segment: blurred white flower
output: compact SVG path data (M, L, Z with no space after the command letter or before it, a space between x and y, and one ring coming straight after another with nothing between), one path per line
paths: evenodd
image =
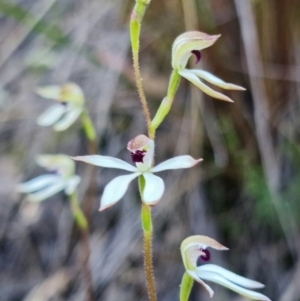
M167 170L175 169L190 168L203 160L201 159L196 160L187 155L175 157L157 165L158 166L152 167L154 152L154 142L145 135L139 135L128 143L127 148L131 153L132 159L136 166L131 165L122 160L108 156L93 155L89 156L80 156L72 158L75 160L85 162L94 165L109 168L116 168L132 172L132 174L119 176L114 179L106 185L101 200L100 211L101 211L111 206L120 200L124 196L131 181L142 174L145 181L145 185L142 198L144 203L150 205L155 205L161 198L164 192L164 181L159 177L154 175L153 173Z
M200 50L204 49L213 45L220 36L221 35L210 35L197 31L189 31L191 32L186 32L178 36L175 40L173 44L172 51L172 65L173 69L177 71L180 75L190 81L205 93L210 96L222 100L232 102L232 99L223 94L216 91L212 89L200 80L201 78L210 83L224 89L233 90L246 90L243 87L225 82L219 78L206 71L197 69L188 69L186 68L189 58L194 54L196 57L198 63L201 59L201 55Z
M186 272L195 280L204 286L211 298L214 293L212 289L203 280L211 281L217 283L253 300L259 300L270 301L270 299L262 294L249 290L250 289L257 289L265 287L260 283L243 277L229 271L217 265L211 264L201 264L204 262L208 262L210 259L210 252L206 249L209 247L220 251L229 249L212 239L205 236L196 235L186 238L181 245L181 253Z
M63 190L68 195L72 194L75 190L80 181L80 177L74 174L75 172L75 164L67 155L42 155L38 156L36 160L38 165L47 169L50 173L39 176L33 179L21 184L17 188L18 192L28 194L26 201L38 202L42 201L51 196Z
M83 93L80 87L73 83L68 83L59 87L55 85L42 87L37 89L36 93L42 97L49 99L55 100L57 103L51 106L39 116L37 120L37 124L41 126L53 126L55 131L63 131L70 127L76 120L80 116L84 109L84 102L85 102Z

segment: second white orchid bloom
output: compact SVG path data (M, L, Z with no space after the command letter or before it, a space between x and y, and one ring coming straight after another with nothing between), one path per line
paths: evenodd
M45 98L50 99L57 101L57 103L51 106L38 117L37 121L38 125L43 126L53 126L55 131L63 131L67 129L74 123L84 110L84 102L85 102L83 93L80 87L73 83L68 83L59 87L55 85L42 87L37 89L37 94Z
M206 71L197 69L187 69L188 60L192 55L196 56L198 63L201 59L201 53L200 51L211 46L216 42L220 35L210 35L197 31L189 31L191 32L186 32L178 36L175 40L173 44L172 51L172 65L173 69L177 71L180 75L188 80L195 85L205 93L210 96L222 100L232 102L232 100L227 96L212 89L200 80L201 78L210 83L216 86L224 89L233 90L246 90L242 87L234 84L227 83L217 77Z
M145 135L139 135L128 143L127 148L131 153L132 159L136 166L131 165L122 160L108 156L93 155L73 157L74 160L85 162L94 165L103 167L120 169L132 172L132 174L119 176L114 179L106 185L101 200L100 211L101 211L113 205L117 202L124 196L131 181L142 175L145 181L145 186L143 192L143 202L149 205L155 205L161 198L165 190L164 181L159 177L153 174L154 173L166 170L188 168L192 167L203 160L201 159L196 160L187 155L175 157L157 165L157 166L152 167L154 152L154 142Z
M264 295L251 290L249 289L259 289L264 287L264 285L258 282L245 278L227 270L217 265L207 263L210 259L210 254L209 247L220 251L229 249L212 239L205 236L196 235L186 238L181 245L181 254L186 271L193 279L202 284L212 298L214 292L203 280L211 281L217 283L234 291L248 298L255 300L270 301L270 299Z
M26 199L27 201L38 202L42 201L51 196L59 192L64 190L65 194L69 195L73 193L80 181L80 177L77 175L75 175L75 164L68 156L64 155L50 155L39 155L36 160L38 165L47 169L50 173L39 176L33 179L19 185L17 189L19 193L27 193L28 195Z

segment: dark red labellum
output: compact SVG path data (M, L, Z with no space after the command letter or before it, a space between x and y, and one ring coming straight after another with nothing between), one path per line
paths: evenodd
M196 265L199 266L203 263L201 262L208 262L210 260L211 256L209 251L207 250L201 250L202 254L203 253L205 254L200 255L197 259Z
M200 61L202 56L200 52L201 51L195 50L190 51L196 56L196 64Z
M138 150L134 152L131 152L131 157L133 162L136 163L143 163L143 159L145 155L146 151L142 151Z

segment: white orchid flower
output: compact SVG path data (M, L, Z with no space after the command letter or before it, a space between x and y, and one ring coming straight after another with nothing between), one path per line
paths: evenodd
M68 83L59 87L55 85L42 87L37 89L37 94L45 98L50 99L57 101L57 103L51 106L39 116L37 120L37 124L41 126L53 126L55 131L63 131L69 128L76 120L80 116L84 109L84 102L85 102L83 93L80 87L73 83Z
M38 202L42 201L51 196L59 192L64 190L65 194L69 195L73 193L80 181L80 177L74 174L75 172L75 164L68 156L59 154L57 155L39 155L36 160L38 165L47 169L52 174L45 174L37 177L33 179L19 185L17 189L19 193L24 193L28 194L26 201Z
M246 90L243 87L225 82L219 78L206 71L197 69L188 69L186 68L189 58L194 54L197 59L197 64L201 59L201 53L200 51L204 49L213 45L220 36L221 35L210 35L197 31L189 31L191 32L186 32L178 36L175 40L172 47L172 65L173 69L177 71L180 75L188 80L195 85L205 93L210 96L218 99L226 101L233 102L229 97L212 89L200 80L201 78L210 83L216 86L224 89L233 90Z
M94 165L103 167L120 169L132 172L132 174L119 176L115 178L106 185L101 200L100 211L101 211L113 205L117 202L124 196L131 181L142 175L145 181L145 185L142 198L143 202L149 205L155 205L161 198L164 192L164 181L153 173L166 170L188 168L192 167L203 160L201 159L196 160L187 155L175 157L161 163L154 167L152 167L154 152L154 141L143 135L139 135L128 143L127 148L131 153L132 159L136 166L131 165L124 161L113 157L96 155L73 157L74 160L85 162Z
M265 287L260 283L243 277L229 271L217 265L211 264L201 264L210 260L210 252L206 249L209 247L219 251L228 250L227 248L216 241L215 240L205 236L196 235L186 238L181 245L181 254L186 271L191 277L202 285L208 292L211 298L213 296L214 292L203 280L211 281L217 283L253 300L259 300L270 301L268 297L249 289L257 289Z

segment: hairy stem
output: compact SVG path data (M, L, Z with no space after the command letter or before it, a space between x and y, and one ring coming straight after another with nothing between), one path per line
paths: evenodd
M143 229L144 237L144 265L147 284L149 299L151 301L155 301L157 300L156 295L154 278L152 256L153 258L152 251L152 221L151 223L151 230L145 231L147 230ZM151 221L151 207L148 206L143 203L142 206L142 216L143 216L147 215L147 219Z
M141 23L147 7L150 1L137 1L134 7L131 15L130 26L130 32L132 52L133 62L133 66L135 75L135 79L137 88L145 117L148 130L150 130L151 123L151 119L148 107L146 98L143 87L141 74L139 64L139 54Z
M185 272L183 276L182 281L180 287L180 301L188 301L190 295L194 280L189 276L187 272Z
M147 286L149 298L150 301L157 301L155 286L155 282L153 270L153 263L152 256L153 258L152 249L152 241L153 229L151 213L151 207L142 202L141 216L141 220L144 238L144 266ZM141 197L142 197L142 193L144 188L144 180L143 176L139 176L139 185Z
M78 200L77 193L73 192L69 197L70 204L74 220L80 231L81 237L82 250L81 255L82 266L85 282L87 293L87 301L93 301L94 299L92 283L92 277L91 270L89 266L90 249L89 245L89 241L88 222L86 218L79 205Z

